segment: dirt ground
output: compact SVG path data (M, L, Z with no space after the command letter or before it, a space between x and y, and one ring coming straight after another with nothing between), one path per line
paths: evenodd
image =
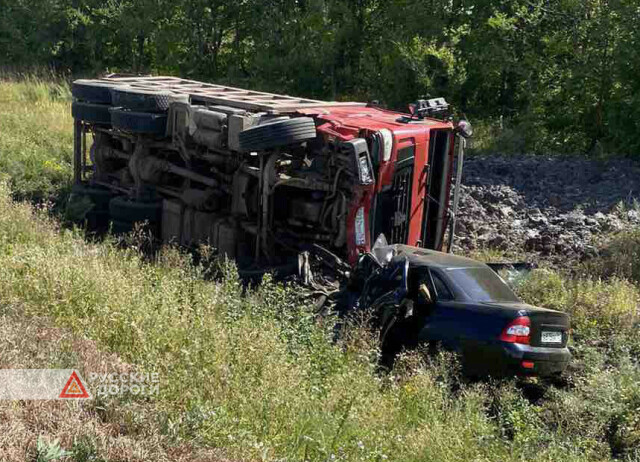
M583 259L595 254L599 236L640 224L640 163L626 159L592 160L581 158L533 156L470 156L464 164L463 185L457 230L457 251L470 251L493 249L520 255L527 259L543 258L557 264Z

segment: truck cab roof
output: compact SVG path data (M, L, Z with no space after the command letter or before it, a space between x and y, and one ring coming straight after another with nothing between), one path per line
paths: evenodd
M417 131L424 131L424 127L435 128L451 128L451 122L431 118L412 119L409 114L388 110L374 106L329 106L298 109L298 114L316 117L331 123L354 129L364 129L375 131L385 128L400 135L404 132L408 135Z

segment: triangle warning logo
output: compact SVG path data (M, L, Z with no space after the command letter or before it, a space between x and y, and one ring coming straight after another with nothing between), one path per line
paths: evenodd
M59 398L70 399L68 398L83 399L90 398L90 396L86 390L81 380L76 371L72 371L71 375L60 393Z

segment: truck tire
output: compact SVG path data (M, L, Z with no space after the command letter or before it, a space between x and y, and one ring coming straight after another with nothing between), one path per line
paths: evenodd
M87 213L86 218L86 224L88 229L100 233L104 232L108 229L110 216L108 211L98 210L92 210Z
M114 128L136 133L147 134L162 136L166 135L167 118L166 114L139 112L135 112L119 108L110 108L111 123Z
M109 204L109 209L111 216L114 221L118 221L131 223L148 221L151 224L156 224L160 222L162 210L162 201L150 202L138 202L129 200L123 197L116 197L111 200Z
M316 130L314 120L309 117L300 117L292 119L275 121L256 126L243 131L239 135L239 141L241 149L246 152L265 150L287 145L296 144L311 140L316 138Z
M72 103L72 115L74 119L80 120L88 123L106 125L111 125L111 116L109 110L110 106L105 104L100 104L81 102L76 101Z
M115 85L97 80L84 80L77 80L72 83L72 96L80 101L92 103L105 104L112 104L112 96L111 91L114 86Z
M111 220L111 233L114 235L121 235L130 233L136 229L136 223L144 223L142 222L133 222L117 220ZM154 236L158 237L161 236L160 231L160 223L143 222L146 223L143 229L146 232L150 232Z
M164 112L168 110L172 96L172 92L162 91L145 90L127 86L112 89L112 97L113 105L138 112Z
M72 186L71 194L79 196L87 196L95 206L93 210L98 211L109 211L109 202L113 199L114 195L112 191L106 188L94 187L82 184L76 184Z
M127 234L133 231L134 227L133 223L124 221L114 220L111 223L111 234L118 235Z

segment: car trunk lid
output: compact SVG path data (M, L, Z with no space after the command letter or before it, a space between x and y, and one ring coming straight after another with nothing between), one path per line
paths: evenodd
M502 302L498 304L490 303L483 303L483 305L498 308L502 310L508 309L513 310L515 316L527 316L530 320L530 346L554 347L561 348L566 346L568 341L570 326L570 321L569 316L565 313L545 308L538 307L523 303L512 303Z
M534 346L555 347L561 348L566 346L568 340L570 324L569 317L566 313L551 311L531 310L528 315L531 321L530 345Z

